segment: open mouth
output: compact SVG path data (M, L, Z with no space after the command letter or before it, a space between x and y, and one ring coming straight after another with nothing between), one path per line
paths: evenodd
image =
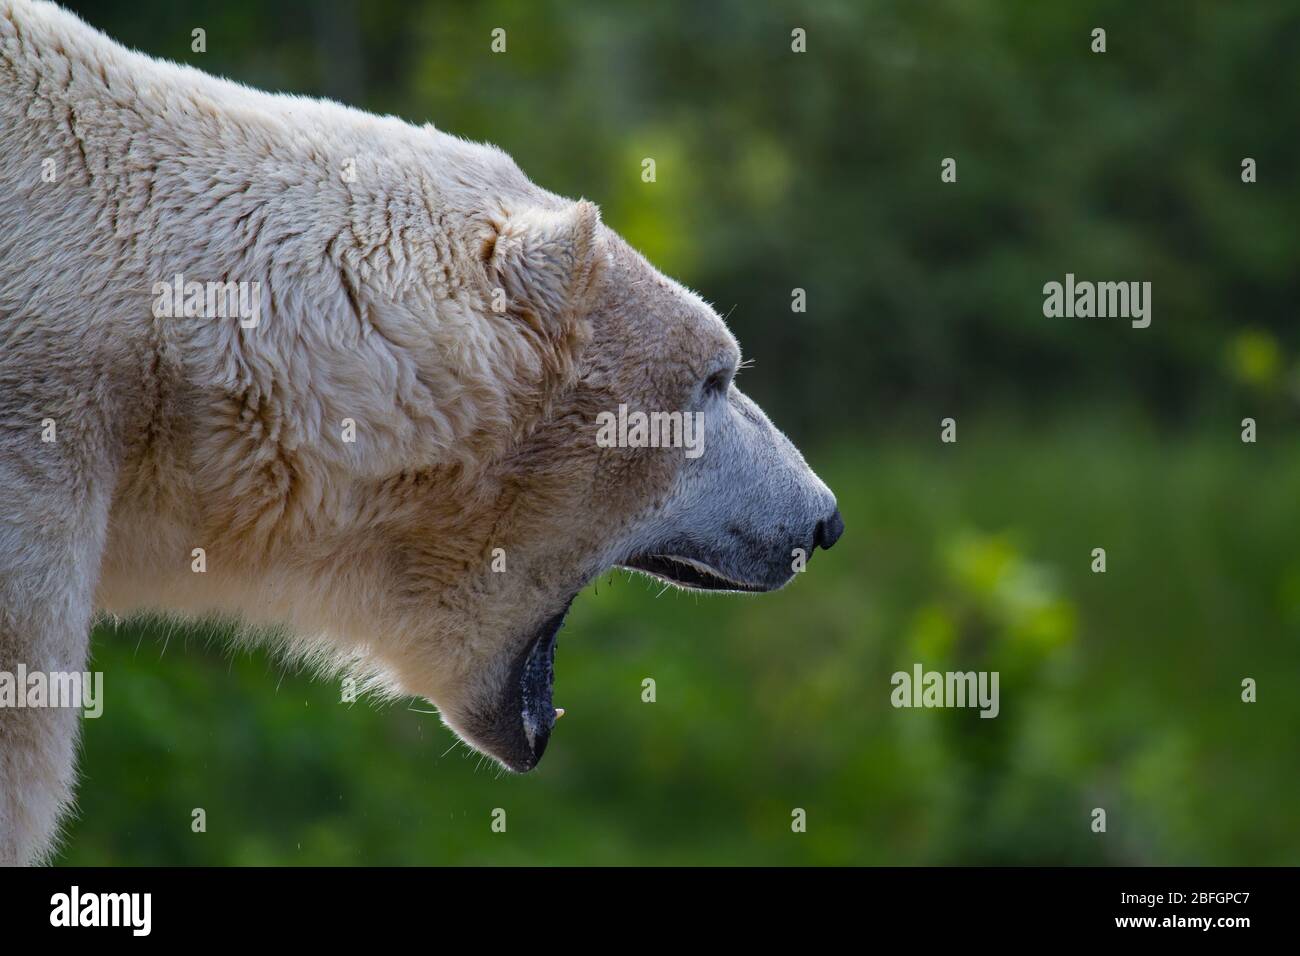
M541 758L558 714L553 704L554 662L558 635L565 615L561 613L545 623L524 656L518 680L520 696L520 717L526 741L534 763Z
M479 722L474 735L478 746L493 754L508 768L517 772L527 772L536 766L544 753L556 720L563 712L555 708L553 701L554 665L558 636L569 608L567 603L563 611L539 623L513 665L505 699L494 710L491 718ZM704 591L757 593L773 590L781 584L756 584L737 580L699 559L678 554L638 554L619 563L621 567L643 573L678 587Z
M771 586L741 582L725 575L704 562L679 555L663 554L645 554L635 556L622 562L622 567L648 574L673 585L694 590L757 593L773 590Z
M525 772L535 767L543 755L556 720L561 713L553 706L554 662L558 635L568 610L567 604L565 609L542 623L517 660L512 673L511 694L501 712L503 726L496 735L498 747L489 747L512 771Z

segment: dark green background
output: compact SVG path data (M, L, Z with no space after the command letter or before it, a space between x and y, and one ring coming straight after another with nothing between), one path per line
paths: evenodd
M839 495L849 532L783 593L751 599L694 597L616 575L580 596L559 645L556 700L568 710L537 773L510 777L455 743L426 705L341 705L339 690L263 655L231 651L215 628L129 622L96 630L93 665L105 672L106 713L86 726L80 805L61 863L1297 863L1300 651L1300 336L1296 333L1300 13L1295 3L693 2L306 2L127 0L72 5L126 44L268 89L323 95L501 145L543 187L598 202L608 224L720 308L754 362L741 383L788 431ZM999 669L1002 715L892 709L889 676L919 660L931 669ZM1069 271L1083 279L1152 281L1153 326L1138 331L1119 319L1045 319L1041 287ZM959 443L939 444L939 420L957 418ZM1259 443L1242 444L1240 420L1258 419ZM489 52L492 28L507 28L508 53ZM942 158L958 159L958 183L940 183ZM1089 52L1091 29L1107 29L1108 53ZM1089 572L1094 547L1107 548L1107 574ZM792 28L807 29L808 53L790 52ZM1259 702L1240 702L1242 678L1258 681ZM793 287L807 289L808 313L790 312ZM192 28L207 29L207 53L190 53ZM207 810L207 833L190 832L191 808ZM1108 833L1090 831L1092 808L1107 809ZM1258 161L1259 182L1240 182L1245 156ZM640 181L642 157L657 160L657 183ZM807 833L790 832L794 807L808 811ZM657 680L657 703L641 702L643 678ZM490 832L495 807L507 810L507 833Z

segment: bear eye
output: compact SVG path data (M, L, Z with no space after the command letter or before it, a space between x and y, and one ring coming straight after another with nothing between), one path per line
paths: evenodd
M719 370L711 375L705 380L703 388L705 396L721 396L726 392L730 382L731 374L728 370Z

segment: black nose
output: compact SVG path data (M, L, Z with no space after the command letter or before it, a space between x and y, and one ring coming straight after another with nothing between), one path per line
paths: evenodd
M818 522L815 530L814 541L815 545L825 550L830 549L839 540L844 530L844 522L838 508L831 516Z

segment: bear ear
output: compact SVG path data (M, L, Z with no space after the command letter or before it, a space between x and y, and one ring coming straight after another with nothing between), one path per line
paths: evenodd
M540 321L544 325L563 324L581 310L596 274L599 260L597 242L600 219L598 207L589 202L581 200L564 209L531 209L508 215L483 245L483 258L493 287L490 294L493 308Z

